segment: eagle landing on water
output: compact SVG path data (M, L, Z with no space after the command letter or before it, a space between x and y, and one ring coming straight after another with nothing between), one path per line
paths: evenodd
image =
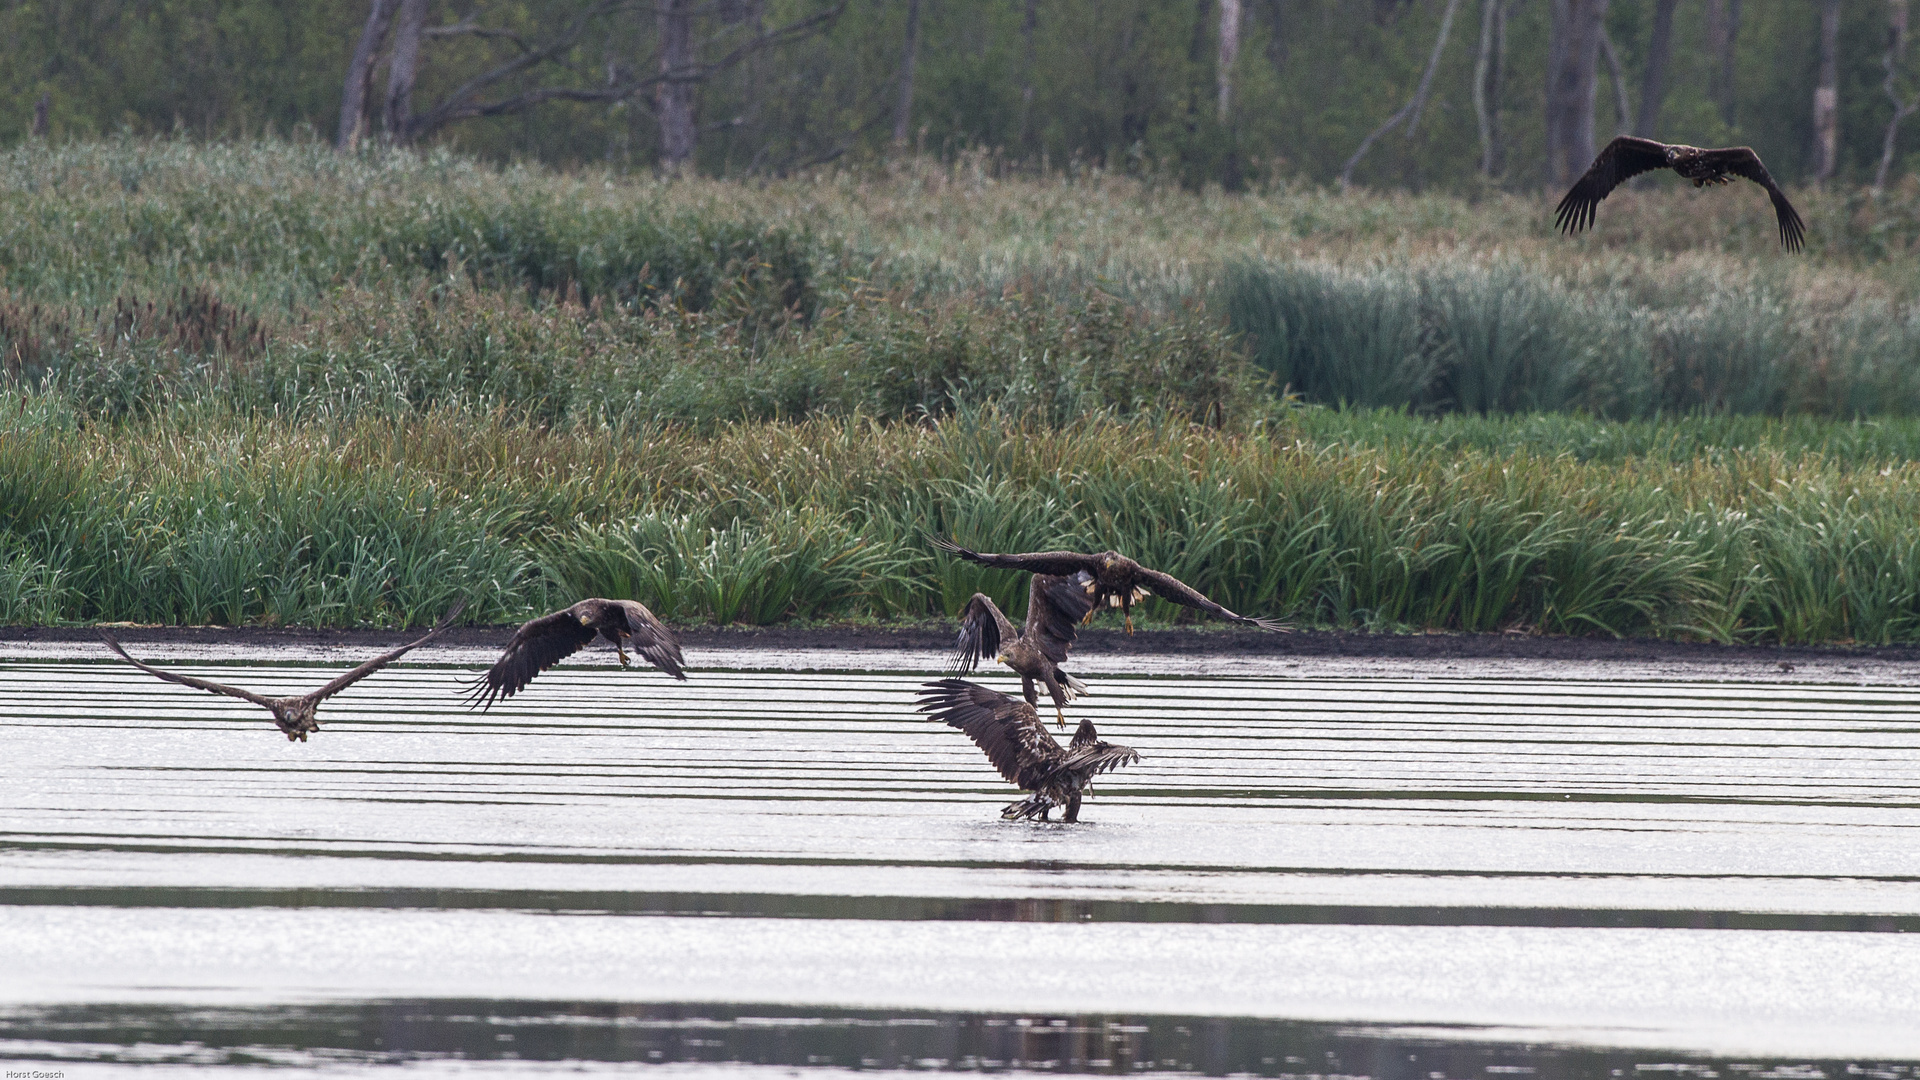
M917 694L921 702L918 710L966 733L1006 780L1032 794L1004 807L1003 819L1048 821L1052 809L1065 808L1064 822L1076 823L1083 795L1095 776L1139 760L1139 754L1129 747L1100 740L1091 722L1084 719L1067 747L1059 746L1030 703L966 681L950 678L924 684Z

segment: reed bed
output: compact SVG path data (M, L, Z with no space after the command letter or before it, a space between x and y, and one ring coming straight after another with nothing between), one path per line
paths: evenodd
M1314 402L1407 407L1423 413L1577 410L1618 419L1680 413L1920 415L1919 185L1882 195L1799 193L1813 237L1805 257L1782 256L1758 190L1618 192L1593 236L1571 241L1549 230L1545 202L1534 196L1349 195L1285 186L1247 195L1179 191L1092 172L997 180L983 158L821 174L761 185L488 167L443 151L342 156L313 143L126 142L25 146L0 154L0 376L15 385L66 392L91 414L112 417L197 395L282 413L375 406L514 408L545 422L576 416L687 422L865 413L903 416L992 401L1062 416L1162 408L1248 416L1261 381Z
M1086 171L1018 180L995 177L990 159L907 163L751 185L489 167L444 152L338 155L316 144L121 141L0 152L0 622L418 625L459 595L479 621L511 621L585 593L637 597L672 618L726 622L941 616L981 589L1019 611L1017 581L930 552L929 531L988 548L1113 546L1184 577L1237 609L1339 628L1539 631L1801 642L1920 640L1914 462L1920 459L1920 187L1882 195L1796 193L1812 229L1805 257L1781 256L1758 192L1621 191L1588 239L1557 237L1537 196L1352 194L1285 186L1245 195L1179 191Z
M730 425L705 433L682 427L530 426L511 416L446 410L294 423L200 409L113 427L78 423L55 402L14 396L0 406L0 619L246 624L419 625L462 595L481 621L512 621L584 593L637 598L672 618L750 623L827 618L921 618L953 613L977 588L1020 610L1017 580L936 555L923 540L931 532L990 549L1115 546L1188 579L1233 608L1329 627L1643 635L1734 641L1920 641L1920 463L1800 450L1810 432L1776 424L1747 448L1723 447L1715 457L1632 455L1604 462L1533 449L1489 450L1438 441L1361 445L1385 418L1354 416L1357 440L1327 438L1340 415L1313 409L1234 432L1157 417L1050 422L980 408L908 425L858 417ZM1148 618L1172 622L1181 613L1155 604Z

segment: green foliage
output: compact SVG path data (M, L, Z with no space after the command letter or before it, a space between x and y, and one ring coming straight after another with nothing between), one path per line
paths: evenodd
M992 149L995 168L1102 169L1229 188L1278 180L1328 183L1367 133L1405 103L1423 72L1445 0L1274 0L1247 4L1228 111L1218 112L1218 5L1142 0L1046 0L1027 32L1027 0L951 0L923 7L909 139L923 152L947 159L974 147ZM167 0L131 6L106 0L68 0L0 9L0 143L24 139L39 95L48 94L52 142L130 132L233 139L273 131L334 137L347 62L368 12L365 0L269 3L264 0ZM696 8L698 61L714 68L696 90L703 129L695 162L710 175L787 174L823 160L873 160L890 154L905 5L851 3L825 32L723 66L758 28L772 29L827 6L816 0L768 0ZM1785 181L1804 176L1818 38L1814 14L1799 4L1752 4L1739 21L1737 98L1728 112L1715 99L1705 6L1679 5L1660 138L1703 145L1752 144ZM632 100L615 104L551 101L534 110L462 121L438 138L494 160L542 160L647 169L659 161L659 127L653 111ZM1480 189L1478 130L1471 90L1479 33L1476 5L1461 7L1420 124L1381 139L1361 167L1359 181L1379 187ZM454 87L547 40L582 7L567 0L495 0L460 4L430 4L430 22L495 31L428 37L413 102L423 111ZM1550 4L1511 6L1504 82L1493 97L1506 163L1496 181L1523 190L1544 180L1543 102ZM1844 4L1839 61L1843 180L1870 178L1892 105L1879 90L1887 21L1883 4ZM488 101L543 85L592 90L658 51L656 13L628 4L595 21L586 36L547 65L489 86ZM1637 108L1651 36L1650 3L1611 5L1606 26ZM1610 132L1618 123L1605 85L1596 100L1596 128ZM1903 161L1920 143L1909 125L1896 147ZM131 191L146 179L132 169L122 175Z
M1308 401L1341 405L1406 407L1421 411L1520 412L1575 409L1618 419L1664 414L1814 414L1840 416L1920 414L1920 389L1911 373L1920 350L1920 321L1865 302L1836 319L1792 281L1742 281L1734 275L1664 281L1564 282L1517 265L1440 263L1351 270L1299 262L1239 262L1226 267L1219 304L1255 362Z
M505 416L451 410L285 423L181 407L141 420L54 433L36 424L47 412L14 397L0 442L0 484L29 494L0 531L0 601L9 619L418 625L464 595L484 622L511 622L583 594L636 597L668 618L756 624L792 619L946 615L979 589L1020 617L1021 580L935 554L924 538L935 533L987 548L1116 547L1176 573L1232 608L1320 626L1635 635L1790 641L1920 641L1920 552L1909 535L1920 506L1920 464L1887 451L1920 447L1920 423L1905 421L1871 435L1858 425L1737 421L1606 424L1593 420L1460 418L1463 431L1397 414L1292 409L1258 432L1227 432L1145 418L1054 423L984 408L917 425L841 419L731 425L708 431L567 425L542 431ZM1681 452L1685 436L1724 438L1705 455ZM1156 600L1143 614L1149 621L1193 618Z
M1920 299L1898 226L1855 227L1847 196L1808 198L1818 249L1790 262L1776 253L1764 207L1691 194L1616 194L1598 238L1565 242L1524 199L1337 195L1300 189L1226 198L1099 175L1031 183L917 161L885 176L847 173L756 187L493 169L446 153L339 155L297 143L215 146L127 141L0 154L0 545L0 619L416 625L465 595L477 620L508 623L585 593L639 598L668 617L732 622L949 615L979 590L1020 616L1020 579L935 554L928 533L987 549L1115 547L1182 576L1232 608L1323 626L1668 635L1733 640L1920 640L1920 571L1910 542L1920 447ZM1870 205L1882 226L1917 212L1905 188ZM1156 600L1148 620L1191 618Z

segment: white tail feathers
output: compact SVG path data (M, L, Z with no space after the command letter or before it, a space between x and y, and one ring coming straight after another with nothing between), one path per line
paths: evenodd
M1086 696L1089 692L1087 685L1079 679L1063 671L1060 672L1069 701L1081 696Z

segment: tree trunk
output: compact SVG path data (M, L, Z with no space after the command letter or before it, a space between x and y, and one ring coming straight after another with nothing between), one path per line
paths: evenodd
M693 69L692 9L697 0L657 0L656 9L661 46L660 72L663 79L656 92L657 113L661 131L661 160L666 172L681 172L693 159L696 140L693 93L696 73Z
M1481 150L1480 169L1483 175L1493 177L1494 141L1494 120L1498 107L1497 95L1490 110L1489 96L1495 24L1502 0L1481 0L1482 27L1473 76L1472 95Z
M33 109L30 130L30 136L37 138L43 138L47 136L49 131L49 115L51 100L50 91L43 91L36 100Z
M1814 93L1813 108L1814 151L1812 177L1815 182L1824 182L1834 174L1837 164L1837 51L1840 9L1840 0L1820 0L1820 59L1819 80Z
M1024 149L1029 143L1031 136L1031 113L1034 94L1034 75L1036 67L1036 51L1035 38L1037 27L1038 0L1025 0L1023 17L1021 26L1022 56L1018 134L1018 144Z
M388 137L396 143L405 144L412 140L413 130L412 94L417 76L419 51L429 0L399 0L394 29L394 39L389 65L389 74L384 109L384 126Z
M915 72L920 25L921 0L908 0L905 31L897 100L894 114L892 137L897 148L908 143L914 93Z
M1606 66L1614 96L1617 135L1627 134L1631 131L1632 115L1624 74L1615 48L1603 25L1600 35L1600 52Z
M1706 26L1710 68L1709 95L1718 106L1725 125L1731 130L1737 122L1736 48L1741 18L1741 0L1708 0Z
M376 57L385 40L398 0L372 0L368 17L350 60L344 83L340 119L336 139L336 148L345 152L355 147L367 129L367 104L370 97Z
M1549 77L1546 99L1546 125L1549 180L1556 186L1563 186L1583 173L1595 155L1594 134L1594 104L1603 22L1609 0L1552 0L1552 22L1549 47Z
M1638 136L1651 139L1656 138L1667 88L1667 79L1672 47L1672 26L1678 0L1656 0L1648 56L1642 78L1641 103L1633 131Z
M1228 123L1232 102L1232 71L1239 51L1242 23L1242 0L1220 0L1217 72L1217 112L1219 121L1223 124Z
M1909 9L1908 0L1889 0L1889 44L1882 61L1885 72L1883 87L1895 110L1885 130L1882 154L1873 185L1874 194L1882 192L1895 154L1899 127L1905 118L1920 108L1920 94L1910 99L1902 96L1899 87L1899 71L1906 52Z

